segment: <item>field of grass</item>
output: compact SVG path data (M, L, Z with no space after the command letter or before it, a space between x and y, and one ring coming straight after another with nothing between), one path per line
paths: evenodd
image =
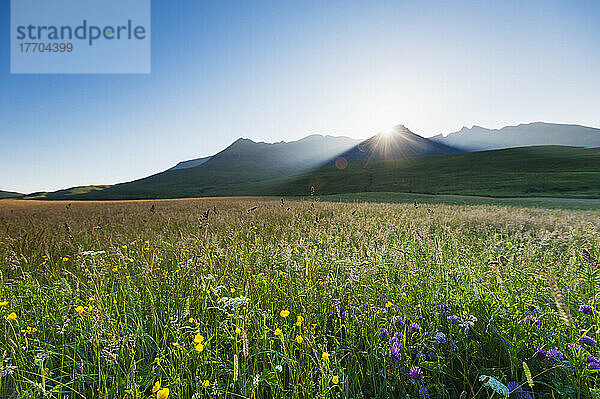
M598 290L600 286L600 219L597 212L492 206L387 204L293 201L259 198L110 202L0 201L0 398L426 398L598 398Z

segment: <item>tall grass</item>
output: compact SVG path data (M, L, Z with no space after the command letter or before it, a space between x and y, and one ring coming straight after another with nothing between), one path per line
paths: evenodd
M600 257L600 220L596 212L434 205L341 204L244 198L240 199L80 203L0 201L0 354L0 398L207 398L383 398L392 397L477 398L500 397L509 392L511 397L589 397L595 394L597 350L585 336L595 340L597 327L598 264L593 261Z

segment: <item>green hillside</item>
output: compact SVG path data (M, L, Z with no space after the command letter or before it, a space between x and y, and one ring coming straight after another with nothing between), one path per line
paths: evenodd
M323 168L285 182L279 182L270 188L271 193L301 194L306 193L312 185L319 195L357 192L414 192L418 193L476 195L501 197L538 196L596 198L600 197L600 148L565 147L561 146L538 146L469 153L436 156L371 163L367 169L360 163L352 163L344 171L331 167Z
M18 197L22 196L22 194L14 192L12 192L4 191L0 190L0 199L7 198L11 198Z
M172 170L132 182L120 184L101 190L74 191L47 193L41 198L50 199L138 199L249 195L307 195L314 186L318 195L349 193L385 192L465 195L473 195L497 197L545 197L600 198L600 148L565 147L561 146L538 146L469 153L431 156L410 159L370 162L367 168L362 160L351 161L346 169L340 171L331 165L302 174L293 175L267 161L216 158L197 167L178 170Z
M86 195L90 193L103 190L112 186L108 185L97 185L95 186L79 186L67 189L55 191L56 192L38 192L30 194L24 196L23 199L36 199L59 200L63 200L70 199L76 196Z

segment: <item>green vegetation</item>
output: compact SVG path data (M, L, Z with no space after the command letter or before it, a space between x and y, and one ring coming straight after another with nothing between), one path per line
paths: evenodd
M393 204L360 204L245 198L237 199L106 202L1 201L0 214L0 397L5 398L273 398L505 398L589 398L599 394L597 346L600 234L598 212L526 209L512 207Z
M80 186L53 192L39 192L30 194L23 196L23 199L36 199L59 200L66 200L83 195L88 194L92 192L101 191L112 186L108 185L97 185L95 186Z
M0 190L0 199L7 198L13 198L17 197L22 196L22 194L14 192L12 192L4 191Z
M260 152L255 152L251 160L245 159L238 152L226 158L216 156L209 161L197 167L168 171L135 181L116 185L105 189L79 193L70 190L66 193L58 192L44 195L46 199L95 199L99 200L171 198L217 196L269 195L301 196L310 193L311 187L320 195L372 192L398 192L503 197L545 197L600 198L600 148L563 147L559 146L541 146L448 155L431 156L398 160L369 162L365 165L363 160L351 161L347 169L339 170L330 165L302 174L289 167L277 167L278 158L260 159Z

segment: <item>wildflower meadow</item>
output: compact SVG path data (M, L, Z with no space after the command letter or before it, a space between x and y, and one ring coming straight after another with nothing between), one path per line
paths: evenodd
M406 204L327 203L312 199L302 200L241 198L221 199L102 202L51 202L0 200L0 398L181 398L600 398L599 371L600 212L594 211L527 209L514 207Z

